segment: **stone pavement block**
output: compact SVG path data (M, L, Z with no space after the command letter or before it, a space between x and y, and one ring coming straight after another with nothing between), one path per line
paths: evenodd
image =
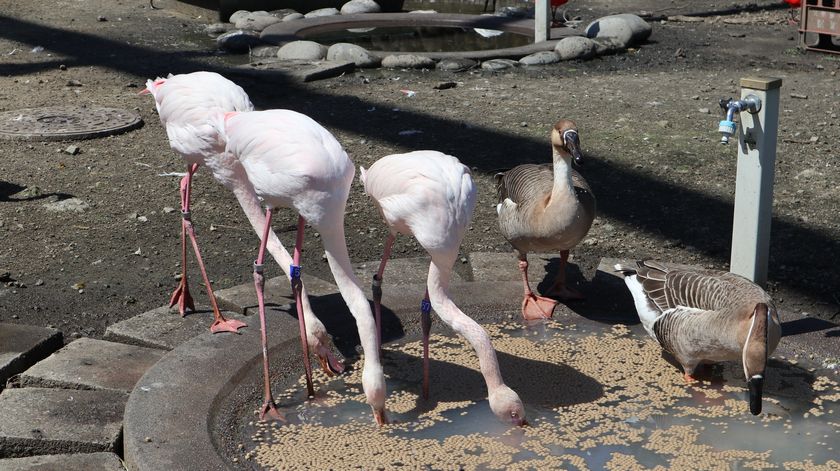
M121 392L38 388L5 389L0 396L0 458L29 456L39 454L114 452L121 436L122 418L128 395Z
M415 283L426 284L428 272L431 259L427 256L423 257L399 258L389 259L383 274L384 282L384 287L390 284L410 284ZM363 286L369 286L372 280L372 276L379 269L380 260L371 261L353 264L354 272L361 282ZM457 272L452 271L452 282L459 281L463 279Z
M130 344L139 346L170 350L187 340L197 335L208 331L213 319L213 312L205 306L197 306L197 312L191 312L182 318L176 311L164 306L111 325L106 329L105 340ZM256 322L253 326L245 327L259 329L259 320L250 321L241 315L228 311L222 311L224 316L246 322ZM226 332L218 335L228 335Z
M258 305L256 295L256 288L252 282L215 292L220 308L247 315L258 314ZM294 300L289 280L284 275L265 280L265 296L267 310L275 310L288 311ZM310 298L338 293L338 289L334 284L303 272L302 279L305 289Z
M21 374L21 386L26 387L43 387L81 389L110 390L129 393L148 368L155 364L165 353L161 350L86 338L81 338L71 343Z
M22 372L28 368L49 355L63 346L63 338L61 332L54 329L9 323L0 323L0 391L4 388L7 380L11 377Z
M95 453L63 454L57 455L45 455L21 458L0 459L0 470L5 471L124 471L125 469L119 457L113 453L99 452Z

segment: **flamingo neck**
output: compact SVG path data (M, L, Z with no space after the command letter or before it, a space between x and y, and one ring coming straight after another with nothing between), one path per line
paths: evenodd
M356 320L362 347L367 359L378 361L378 349L375 336L366 335L365 332L375 332L374 318L367 298L358 279L353 272L345 241L343 221L337 222L333 221L330 227L318 227L326 254L327 259L336 284L346 304Z
M446 322L472 345L478 355L480 368L490 394L499 387L504 385L495 351L487 333L479 324L461 311L450 298L449 287L451 280L451 271L454 260L441 262L433 257L427 280L427 286L431 304L442 320Z

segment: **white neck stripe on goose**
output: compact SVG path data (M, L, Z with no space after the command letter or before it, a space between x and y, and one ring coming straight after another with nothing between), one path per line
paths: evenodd
M749 371L747 369L747 348L750 342L752 332L755 325L756 318L755 313L752 317L749 329L746 338L744 342L744 346L742 352L742 361L745 374L746 377L750 377Z

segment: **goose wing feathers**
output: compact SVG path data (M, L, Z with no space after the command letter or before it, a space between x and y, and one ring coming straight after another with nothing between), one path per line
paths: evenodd
M519 205L524 203L543 200L552 191L554 178L552 166L547 164L540 165L532 164L524 164L502 173L496 174L498 203L503 203L507 198Z

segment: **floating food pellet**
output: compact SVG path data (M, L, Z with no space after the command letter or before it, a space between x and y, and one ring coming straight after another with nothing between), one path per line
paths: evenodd
M803 358L796 361L773 359L765 375L763 413L758 418L750 415L742 366L734 362L714 366L700 383L686 384L680 371L663 358L662 349L637 327L595 325L587 330L550 321L527 326L512 322L486 326L498 354L501 371L506 384L519 393L526 406L530 427L512 429L497 420L487 404L487 392L474 350L462 339L436 334L431 337L431 398L421 399L422 346L419 341L383 346L383 363L388 384L387 409L392 425L376 427L361 387L362 359L349 366L348 373L335 378L316 374L317 399L306 402L304 387L290 388L278 405L286 412L288 423L242 422L244 448L237 454L261 469L529 469L578 469L639 470L660 467L666 469L760 469L781 468L799 470L840 469L832 450L825 441L790 440L787 434L828 436L840 432L840 423L830 421L833 410L840 410L840 389L829 373Z

